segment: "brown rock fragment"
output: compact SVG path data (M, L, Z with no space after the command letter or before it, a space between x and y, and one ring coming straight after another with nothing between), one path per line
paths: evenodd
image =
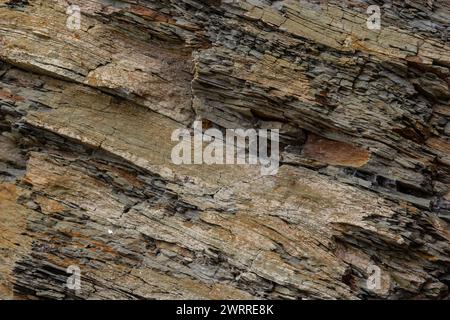
M338 165L352 167L362 167L370 160L370 153L362 148L343 142L330 140L313 134L309 134L302 152L303 156L332 165Z

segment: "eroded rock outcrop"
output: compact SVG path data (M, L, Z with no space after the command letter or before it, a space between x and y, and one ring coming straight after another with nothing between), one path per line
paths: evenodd
M211 0L118 1L0 0L0 262L0 298L79 298L272 299L324 298L339 299L388 298L448 298L450 278L450 88L450 4L446 1L396 1L383 5L377 1ZM174 165L170 160L172 131L190 126L197 118L214 128L278 128L281 135L281 166L275 176L261 176L257 167L250 165ZM82 290L68 290L66 268L72 264L81 267ZM367 6L381 5L382 29L367 29ZM82 28L73 31L66 26L68 5L79 5ZM375 289L367 287L368 266L380 267L381 286Z

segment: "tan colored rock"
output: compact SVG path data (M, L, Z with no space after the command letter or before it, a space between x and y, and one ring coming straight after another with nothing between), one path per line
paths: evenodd
M334 165L352 167L361 167L369 161L370 155L368 151L362 149L343 142L329 140L313 135L309 135L306 143L303 149L303 155L309 158L329 164Z
M449 44L445 37L450 8L447 2L437 1L429 8L414 0L382 7L382 30L367 29L367 0L357 3L332 0L319 7L312 1L265 1L231 0L216 2L172 0L164 1L70 1L81 9L81 30L67 29L67 0L31 0L0 3L0 298L51 299L391 299L444 299L449 297L450 162L446 125L450 122L448 84L450 73ZM189 127L195 119L202 120L206 128L280 129L281 162L277 175L261 176L258 165L174 165L171 160L173 130ZM67 266L80 266L83 287L78 291L67 288ZM370 289L367 281L372 267L381 269L381 287Z

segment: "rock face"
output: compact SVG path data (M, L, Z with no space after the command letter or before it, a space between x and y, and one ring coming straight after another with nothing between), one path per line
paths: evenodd
M450 277L450 3L446 0L341 1L257 0L89 0L0 0L0 299L342 299L396 298L449 299ZM261 176L258 167L251 165L176 165L171 162L172 131L190 127L199 118L211 128L280 129L281 164L277 175ZM368 27L369 5L381 5L381 28L373 30ZM81 290L68 287L68 266L77 266L81 272ZM69 24L79 11L79 29ZM369 285L377 275L376 287Z

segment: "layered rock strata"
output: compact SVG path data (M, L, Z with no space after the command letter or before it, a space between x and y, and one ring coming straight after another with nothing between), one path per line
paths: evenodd
M195 0L123 1L8 0L0 2L0 299L337 299L402 298L442 299L449 298L450 270L450 41L450 4L446 1L344 1ZM280 129L281 165L276 176L261 176L258 167L247 165L176 165L171 162L172 131L191 126L198 118L212 128ZM382 22L380 31L367 28L367 6L380 4ZM81 290L68 290L66 269L73 264L81 269ZM80 30L67 27L67 7L77 5L81 13ZM375 289L368 287L370 265L380 269L381 285Z

